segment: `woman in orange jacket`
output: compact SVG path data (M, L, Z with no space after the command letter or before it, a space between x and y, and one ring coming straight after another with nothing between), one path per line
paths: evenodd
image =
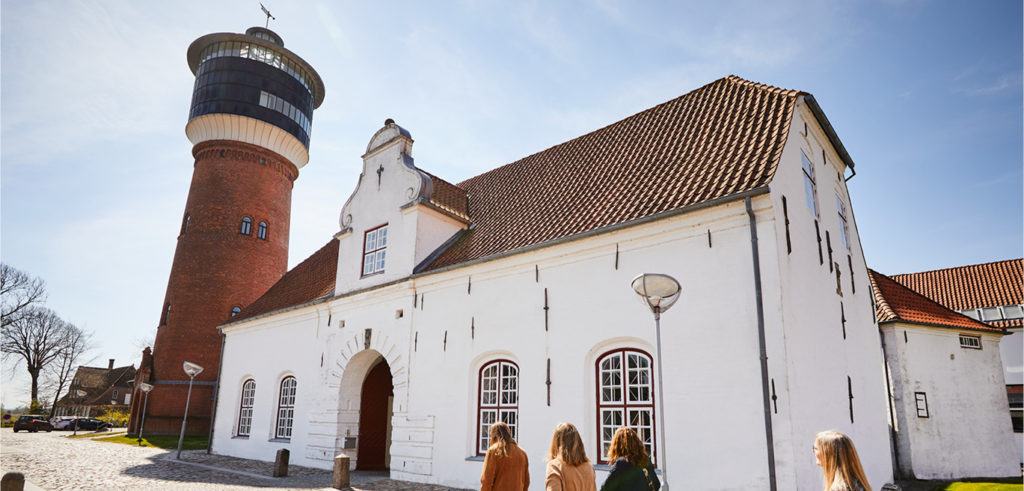
M497 422L490 427L489 434L490 445L486 454L481 479L481 491L526 491L529 486L528 459L526 454L513 439L508 425L503 422Z

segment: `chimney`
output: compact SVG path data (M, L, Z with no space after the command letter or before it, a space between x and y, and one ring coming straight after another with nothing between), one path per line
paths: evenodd
M109 359L108 370L112 370L114 367L114 363L115 359Z

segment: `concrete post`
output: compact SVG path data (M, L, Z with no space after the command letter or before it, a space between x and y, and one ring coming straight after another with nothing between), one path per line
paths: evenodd
M338 454L334 460L333 483L333 488L338 489L345 489L350 487L350 458L345 454Z
M287 477L288 473L288 465L290 453L288 449L281 449L277 451L273 471L273 477Z
M25 479L23 474L18 472L6 472L0 480L0 491L23 491L25 483Z

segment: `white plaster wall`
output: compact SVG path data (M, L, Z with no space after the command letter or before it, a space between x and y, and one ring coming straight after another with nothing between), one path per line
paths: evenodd
M480 366L491 359L510 358L520 366L520 442L530 455L532 480L543 481L543 456L556 423L570 420L581 429L591 459L597 460L594 363L600 354L618 347L633 347L655 354L653 317L628 286L632 278L643 271L673 274L683 282L683 297L662 319L666 382L668 480L684 489L760 489L768 485L749 230L742 202L444 273L424 276L318 305L229 326L222 375L223 387L215 431L214 452L268 460L282 444L254 436L266 431L275 404L261 389L287 366L300 377L295 436L289 444L294 464L329 467L331 454L339 449L343 435L359 430L350 397L341 394L348 364L363 348L363 329L372 329L373 349L388 358L396 381L391 456L393 478L475 488L483 463L466 458L475 455L476 379ZM258 383L253 438L231 439L241 379L254 372ZM546 404L546 358L552 358L552 402ZM544 331L544 288L548 288L549 330ZM619 245L619 269L615 269L615 246ZM707 230L712 232L712 246L708 247ZM768 199L760 198L758 208L764 208ZM334 323L325 325L328 310Z
M821 472L809 450L818 431L835 429L852 437L873 489L893 480L882 355L866 267L845 182L845 166L804 102L798 104L776 176L771 183L771 228L762 235L761 246L764 276L770 371L778 397L778 409L772 408L780 489L813 489L821 484ZM815 217L806 204L800 151L805 152L815 167L818 213ZM841 244L836 195L847 205L849 249ZM788 252L782 198L786 198L792 252ZM820 229L822 261L819 257L815 218ZM837 293L835 262L839 267L841 294ZM832 271L829 266L828 237L832 246ZM853 395L853 422L850 415L850 387Z
M960 348L958 330L894 323L883 325L889 363L892 371L894 404L897 408L901 470L921 479L947 479L969 477L1007 477L1020 475L1018 452L1010 428L1004 382L999 369L1001 365L998 346L1000 335L983 333L981 350ZM917 417L915 392L926 392L929 418Z

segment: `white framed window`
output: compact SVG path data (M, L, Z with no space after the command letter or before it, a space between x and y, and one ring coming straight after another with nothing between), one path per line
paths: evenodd
M513 439L518 440L518 402L519 370L516 364L508 360L495 360L484 365L479 372L478 391L477 455L485 455L489 445L489 429L491 425L499 421L505 422L510 428Z
M255 388L255 380L249 379L243 383L241 392L239 414L237 432L237 436L249 436L251 431L252 418L254 402Z
M1024 310L1021 305L1007 305L1001 307L1003 314L1003 319L1008 320L1014 320L1024 318Z
M809 157L801 150L802 166L804 179L805 195L807 207L815 217L819 216L816 194L816 184L814 168L813 164Z
M926 393L922 392L915 392L915 400L916 406L917 416L921 418L928 418L929 414Z
M981 313L982 320L987 321L1002 320L1003 316L1000 307L985 307L980 309Z
M980 316L978 310L979 309L968 309L958 311L962 314L975 320L980 320Z
M618 349L604 354L597 360L597 418L599 429L599 442L598 457L599 463L607 463L605 458L615 431L622 426L628 426L636 430L652 460L656 462L655 447L655 417L652 366L650 355L642 351L633 349Z
M846 208L844 203L838 194L836 196L836 203L839 220L839 227L841 239L843 246L849 249L848 235L849 231L848 220Z
M364 249L362 275L365 276L383 272L385 268L388 230L387 224L381 226L366 232L364 238Z
M960 345L963 348L978 349L982 349L981 340L980 336L976 336L961 334L959 335Z
M275 438L280 439L291 439L294 417L294 407L295 403L297 382L295 377L290 376L283 379L280 385L280 391L275 434Z

